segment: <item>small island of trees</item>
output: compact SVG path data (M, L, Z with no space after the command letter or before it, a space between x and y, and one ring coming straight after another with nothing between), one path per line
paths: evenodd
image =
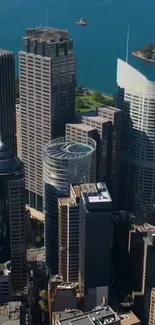
M132 53L133 55L137 57L148 61L155 62L155 44L153 43L148 43L150 44L146 44L143 48Z

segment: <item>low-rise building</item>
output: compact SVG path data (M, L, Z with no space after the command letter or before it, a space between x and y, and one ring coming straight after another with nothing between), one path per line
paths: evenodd
M55 323L55 325L85 325L102 325L107 324L114 325L118 325L120 324L120 320L119 316L115 313L111 307L107 306L96 306L95 309L86 313L74 315L69 318L66 319L66 318L61 319L60 317Z

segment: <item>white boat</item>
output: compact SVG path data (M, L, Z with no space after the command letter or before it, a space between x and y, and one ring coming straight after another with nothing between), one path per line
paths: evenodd
M87 23L85 19L83 18L81 18L77 23L76 21L76 25L81 26L87 26Z

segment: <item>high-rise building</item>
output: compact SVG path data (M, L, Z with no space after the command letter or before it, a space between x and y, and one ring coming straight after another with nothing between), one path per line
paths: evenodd
M53 139L65 135L65 124L73 122L75 113L75 98L76 76L76 60L73 48L73 40L69 38L68 31L50 28L45 28L40 27L33 29L27 29L24 39L23 50L19 52L20 72L20 94L21 116L21 136L22 158L25 168L25 178L27 194L27 201L30 206L42 211L43 182L42 167L42 155L43 147Z
M25 213L25 190L24 169L22 164L5 146L1 141L0 143L0 227L1 231L0 242L0 262L11 260L11 278L12 286L14 290L23 288L26 282L26 236Z
M1 139L12 152L16 153L16 131L15 129L16 121L15 102L16 104L15 97L15 60L14 53L11 52L6 50L0 49L0 129Z
M155 190L154 192L155 184L155 83L150 81L143 75L128 64L128 63L118 59L117 68L117 107L122 109L122 132L121 151L120 174L120 201L121 207L133 212L143 211L144 207L150 206L155 204Z
M80 196L81 194L80 185L70 185L70 197L63 197L58 200L58 272L62 275L65 282L78 282L79 268L79 224L80 202Z
M80 206L79 229L79 282L80 294L85 296L85 306L86 310L90 310L95 304L99 304L101 297L105 296L108 297L108 292L110 269L112 252L113 232L113 225L112 200L105 184L106 183L93 183L91 184L83 184L80 186L81 190Z
M17 156L21 161L21 126L20 111L20 104L16 104L16 132L17 148Z
M120 148L121 124L122 115L122 111L120 109L112 107L99 107L98 110L98 116L82 116L81 119L82 123L74 124L66 124L66 141L81 141L87 143L87 139L92 138L96 141L97 145L96 151L97 155L97 181L105 181L112 197L113 207L114 209L118 209L119 179Z
M133 289L135 298L137 295L137 305L135 308L141 307L141 319L145 325L149 323L149 318L150 308L153 308L153 294L152 290L155 286L155 280L154 276L155 270L155 262L154 264L155 256L155 227L149 224L145 224L141 225L134 225L130 232L129 243L129 250L131 266L132 280ZM152 291L152 297L150 296Z
M154 325L155 323L155 288L152 288L151 293L150 306L149 319L149 323L147 324L151 325Z
M89 139L88 144L79 143L75 143L67 142L65 138L58 138L45 146L44 151L44 159L43 163L44 167L44 201L45 223L45 239L46 261L47 266L52 274L57 274L58 268L58 198L69 195L70 185L71 184L96 181L96 143L93 139Z
M93 292L93 295L99 298L105 295L107 296L109 280L109 273L111 254L113 229L112 214L112 202L110 196L104 183L89 183L78 185L74 184L70 186L70 197L63 197L58 200L58 244L59 266L58 271L63 277L64 281L68 282L75 281L80 283L80 295L86 295L86 300L89 300L95 304L96 303L91 296L90 292ZM88 196L93 204L85 206L85 202L83 200L83 196ZM99 237L96 244L92 239L92 238L96 238L98 232ZM93 273L92 278L90 275L92 271ZM95 292L100 291L101 295ZM101 242L99 238L102 238ZM91 309L92 304L90 306Z
M118 208L119 190L119 175L120 155L121 132L122 118L122 112L119 108L112 107L108 106L110 107L102 107L98 108L98 116L102 116L101 117L109 120L112 124L111 132L109 142L108 160L109 172L109 188L112 198L113 206L115 209Z
M111 149L109 145L110 145L111 128L112 126L111 121L105 118L99 117L101 116L97 116L85 117L85 115L82 119L82 123L83 123L92 127L95 127L99 136L97 140L98 148L97 146L98 151L97 152L98 156L97 163L98 161L97 172L98 170L97 176L97 180L100 181L106 181L106 184L107 182L109 187L109 154Z
M83 116L82 119L82 124L67 124L66 127L66 140L73 141L77 142L81 140L87 143L87 139L92 138L96 141L97 145L97 152L96 150L97 156L97 180L103 181L104 180L108 178L108 163L109 139L110 135L111 123L110 121L104 118L96 116L91 117L87 116Z

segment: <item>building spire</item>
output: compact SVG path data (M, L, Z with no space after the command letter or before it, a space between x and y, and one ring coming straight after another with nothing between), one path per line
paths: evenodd
M48 7L46 7L46 29L48 26Z
M1 146L3 142L2 141L2 136L0 131L0 146Z
M130 31L130 27L128 24L127 38L126 52L126 63L128 63L129 49L129 43Z

